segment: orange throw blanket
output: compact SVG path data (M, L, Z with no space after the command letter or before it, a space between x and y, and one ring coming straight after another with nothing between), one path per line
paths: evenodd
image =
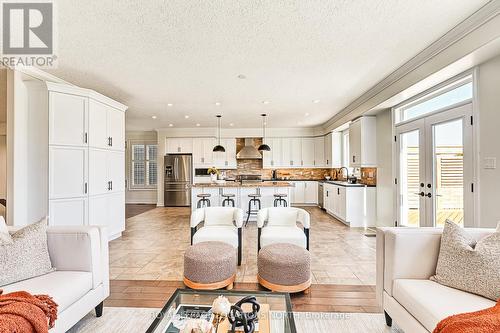
M49 328L52 328L57 318L57 305L49 295L36 295L34 296L27 292L21 291L2 295L2 290L0 290L0 333L10 333L14 332L19 333L47 333Z
M451 316L444 319L440 322L438 324L432 333L496 333L500 332L500 298L496 305L490 308L474 312L460 314Z

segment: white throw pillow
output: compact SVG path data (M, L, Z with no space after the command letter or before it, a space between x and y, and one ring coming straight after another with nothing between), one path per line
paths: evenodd
M0 245L11 244L13 243L12 237L10 236L5 220L3 216L0 216Z
M293 208L287 208L281 207L283 208L269 208L268 213L268 225L277 226L296 226L298 214L297 210Z
M216 225L223 226L233 226L234 214L234 209L229 207L210 207L205 209L205 215L204 226L212 226Z

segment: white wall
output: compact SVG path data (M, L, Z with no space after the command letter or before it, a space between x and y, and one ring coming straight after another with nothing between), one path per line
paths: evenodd
M500 219L500 211L499 207L500 201L500 56L499 56L479 66L478 83L479 136L479 186L480 202L479 206L480 222L480 227L495 227ZM484 169L484 158L493 157L497 159L497 169Z
M130 189L131 179L131 145L134 143L157 143L157 131L126 131L126 138L127 145L126 152L126 172L127 186L125 194L126 196L126 203L133 204L157 204L157 189ZM158 154L158 158L162 158L163 155Z
M395 219L393 213L393 184L392 149L392 119L391 110L388 109L381 112L376 116L377 124L377 227L388 226L394 226Z

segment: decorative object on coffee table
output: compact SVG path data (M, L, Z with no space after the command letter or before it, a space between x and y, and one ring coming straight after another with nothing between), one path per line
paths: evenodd
M278 243L266 246L261 249L258 256L258 282L264 287L273 291L294 293L303 291L307 292L311 284L311 274L310 265L311 261L310 252L296 245L283 243Z
M221 242L211 241L194 244L186 250L184 257L184 284L191 289L204 290L213 290L223 288L232 289L236 274L236 253L234 249L231 245Z
M213 329L213 325L205 320L203 319L191 319L186 322L186 323L184 327L181 332L182 333L212 333Z
M231 324L231 332L236 333L236 328L242 327L245 333L254 333L258 319L259 309L260 311L260 305L257 301L255 296L247 296L242 299L232 306L228 316L228 319ZM242 308L244 304L250 304L252 308L252 312L245 312Z
M224 321L227 317L231 308L231 304L227 298L221 295L215 299L212 305L212 313L213 315L212 324L215 328L216 333L217 333L219 324Z

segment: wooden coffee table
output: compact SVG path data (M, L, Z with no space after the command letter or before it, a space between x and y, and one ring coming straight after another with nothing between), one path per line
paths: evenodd
M204 291L200 291L188 289L177 289L156 317L149 328L145 333L179 333L179 328L184 321L190 318L203 318L210 321L211 314L210 310L214 299L221 295L225 296L233 304L247 296L255 296L261 307L259 314L259 324L258 333L296 333L296 329L292 309L290 297L288 293L280 293L264 291L230 291L226 290ZM217 333L227 333L221 324Z

